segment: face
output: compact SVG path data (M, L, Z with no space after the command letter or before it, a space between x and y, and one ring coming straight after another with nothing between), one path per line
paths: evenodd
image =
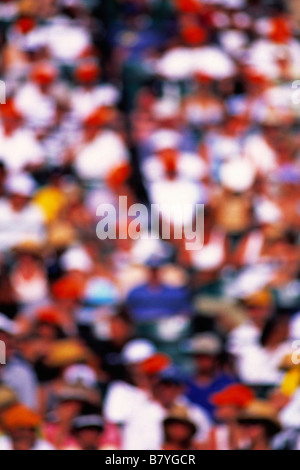
M264 424L254 423L250 423L246 424L243 424L241 428L244 435L246 439L248 439L252 442L256 441L261 438L265 437L265 429L263 425Z
M82 406L80 402L70 400L70 401L61 402L57 407L57 414L60 420L63 421L70 421L74 419L80 412Z
M11 195L10 200L10 202L12 206L14 211L20 211L24 209L28 203L28 198L21 195L13 194L15 195Z
M214 356L203 354L195 356L195 362L197 370L202 373L213 373L217 365L217 358Z
M269 307L251 306L252 307L248 307L248 314L250 318L255 324L263 326L267 321L270 317L271 313Z
M193 433L189 425L185 423L178 421L179 422L174 422L166 426L165 429L166 438L168 441L181 443L182 442L188 442L192 439L193 435Z
M124 320L120 318L114 318L111 320L110 327L110 332L111 340L116 343L119 344L125 344L125 343L131 336L133 332L130 324Z
M227 423L234 421L237 418L238 412L237 408L231 405L227 405L225 406L221 406L217 408L215 415L216 417L220 422Z
M27 450L31 450L34 446L36 437L35 435L35 431L34 429L26 428L21 428L12 432L11 431L11 436L13 443L14 450L24 451Z
M99 439L101 434L100 430L92 428L81 429L77 434L77 439L79 443L81 448L87 450L97 450L99 446Z
M174 402L183 392L183 388L182 386L178 384L171 383L164 382L166 383L159 383L157 386L157 395L159 399L163 406L168 407L170 407Z

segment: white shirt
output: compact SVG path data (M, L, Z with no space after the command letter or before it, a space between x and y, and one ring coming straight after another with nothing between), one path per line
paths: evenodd
M6 136L0 127L0 158L6 166L9 172L19 172L29 165L42 165L44 162L45 156L42 148L37 141L33 133L27 130L19 129L15 131L12 135Z
M152 184L149 191L151 203L159 205L159 212L164 220L170 220L172 224L180 227L192 225L193 218L196 214L196 205L204 202L204 191L199 183L187 181L182 178L178 178L172 181L166 180L158 181Z
M191 153L184 152L181 153L177 162L177 171L179 176L187 179L193 181L198 181L205 177L208 173L208 169L206 164L199 155ZM144 176L151 182L161 179L165 178L166 174L165 168L163 163L160 158L154 155L146 160L142 168Z
M110 387L105 406L105 417L112 422L124 425L123 432L123 442L124 450L157 450L161 448L163 443L163 422L168 413L161 405L153 400L144 392L134 387L123 382L117 382ZM180 397L176 402L179 406L186 406L190 415L199 429L197 437L199 441L203 441L208 437L211 427L211 423L205 412L200 408L189 403L184 397Z
M243 382L249 385L280 385L283 378L283 373L278 369L284 357L290 352L291 354L291 349L289 344L282 344L273 350L267 349L260 345L255 345L243 348L238 358L237 365L239 376Z
M98 179L104 179L108 176L110 172L127 162L128 158L128 155L126 147L122 139L117 133L108 130L100 132L98 136L91 142L84 146L79 152L75 161L75 168L79 176L83 179L91 180Z
M39 89L34 83L26 83L18 92L16 96L15 101L17 109L21 112L31 125L39 127L44 126L49 126L53 123L55 119L56 109L55 101L48 95L43 94Z
M94 111L98 108L102 106L112 106L116 105L119 99L119 91L113 86L108 84L106 85L102 85L89 90L82 88L77 88L74 92L72 96L71 103L73 112L75 117L79 119L84 119L88 117Z
M14 212L9 201L1 200L0 203L0 251L4 251L9 250L23 242L29 241L38 242L42 242L45 236L44 225L44 218L40 209L35 204L29 203L21 212Z

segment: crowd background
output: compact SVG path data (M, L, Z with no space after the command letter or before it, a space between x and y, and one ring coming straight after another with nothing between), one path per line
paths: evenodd
M6 346L6 364L0 366L0 450L88 449L165 450L300 449L300 369L295 341L300 340L300 266L299 262L300 188L299 120L300 38L299 5L294 1L256 0L0 0L0 78L6 83L6 104L0 104L0 339ZM96 233L98 206L111 203L118 213L117 234L128 230L127 214L119 210L119 196L127 196L129 204L205 204L204 247L188 252L184 240L138 239L99 240ZM175 213L171 224L178 224Z

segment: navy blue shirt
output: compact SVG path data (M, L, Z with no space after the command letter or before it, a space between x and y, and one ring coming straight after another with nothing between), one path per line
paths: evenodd
M216 377L210 384L200 385L194 382L190 382L188 390L186 395L191 402L204 408L209 414L212 419L214 419L215 412L216 408L210 401L212 395L221 391L228 386L232 384L237 383L237 380L232 376L228 374L221 372Z

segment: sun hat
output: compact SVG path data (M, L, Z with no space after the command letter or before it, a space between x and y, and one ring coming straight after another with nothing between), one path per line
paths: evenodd
M186 347L184 348L187 353L194 355L201 355L201 354L214 356L218 356L222 351L222 345L221 341L218 336L212 333L202 333L204 334L199 334L195 336L189 341L187 343Z

